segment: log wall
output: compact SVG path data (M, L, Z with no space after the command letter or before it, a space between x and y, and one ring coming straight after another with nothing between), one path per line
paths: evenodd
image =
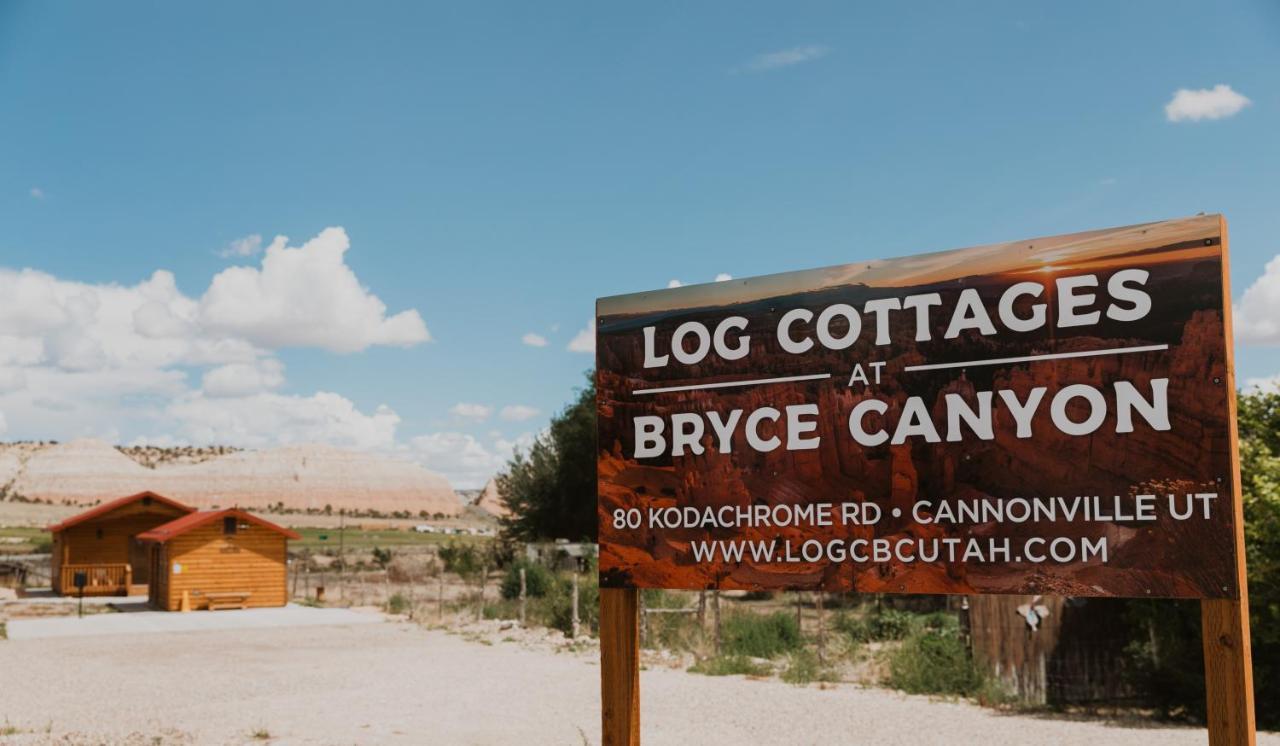
M235 534L223 534L223 521L217 520L176 537L165 544L165 563L159 568L162 577L156 585L160 598L152 602L160 608L176 610L180 607L183 590L188 593L192 609L207 609L207 593L250 593L247 603L250 607L284 606L287 602L286 587L286 537L269 529L242 521ZM175 566L180 566L180 571L174 572Z

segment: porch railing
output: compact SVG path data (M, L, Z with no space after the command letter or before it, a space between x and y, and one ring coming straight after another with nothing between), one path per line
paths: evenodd
M73 564L63 565L61 569L60 588L63 595L72 596L80 595L76 583L76 573L84 573L86 582L83 591L85 596L102 595L127 595L132 579L131 566L127 563L105 563L101 564Z

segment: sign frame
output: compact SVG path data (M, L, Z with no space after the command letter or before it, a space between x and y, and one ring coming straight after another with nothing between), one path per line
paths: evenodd
M1244 546L1243 515L1237 424L1231 299L1229 281L1229 251L1226 219L1216 215L1221 238L1221 272L1226 365L1225 378L1228 406L1230 480L1232 485L1231 520L1236 592L1227 598L1205 598L1201 600L1202 634L1208 714L1208 740L1211 746L1250 746L1256 743L1249 629L1248 596ZM639 588L606 587L603 583L600 589L600 624L602 727L603 744L640 744L640 645ZM597 372L599 376L601 346L597 344Z

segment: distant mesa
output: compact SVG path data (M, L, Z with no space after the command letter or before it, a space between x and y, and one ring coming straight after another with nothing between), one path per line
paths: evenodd
M491 478L485 485L477 502L476 506L493 516L501 518L510 515L510 511L501 497L498 491L495 479Z
M0 445L0 481L10 494L57 503L85 503L150 490L200 508L237 506L262 510L282 504L288 510L345 510L455 516L462 513L462 503L446 479L413 463L373 454L320 445L299 445L252 451L225 448L123 449L95 440L78 440L63 444L49 445L18 444Z

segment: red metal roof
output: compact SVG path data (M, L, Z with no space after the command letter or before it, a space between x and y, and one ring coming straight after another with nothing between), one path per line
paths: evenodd
M134 502L147 498L190 513L195 512L196 508L182 504L174 500L150 491L145 491L119 498L99 505L89 510L65 519L59 523L49 526L48 530L54 533L62 531L70 527L101 516Z
M228 509L194 512L142 533L135 537L141 540L158 542L162 543L187 532L221 518L233 516L276 532L290 539L301 539L300 535L291 530L260 518L238 508L228 508Z

